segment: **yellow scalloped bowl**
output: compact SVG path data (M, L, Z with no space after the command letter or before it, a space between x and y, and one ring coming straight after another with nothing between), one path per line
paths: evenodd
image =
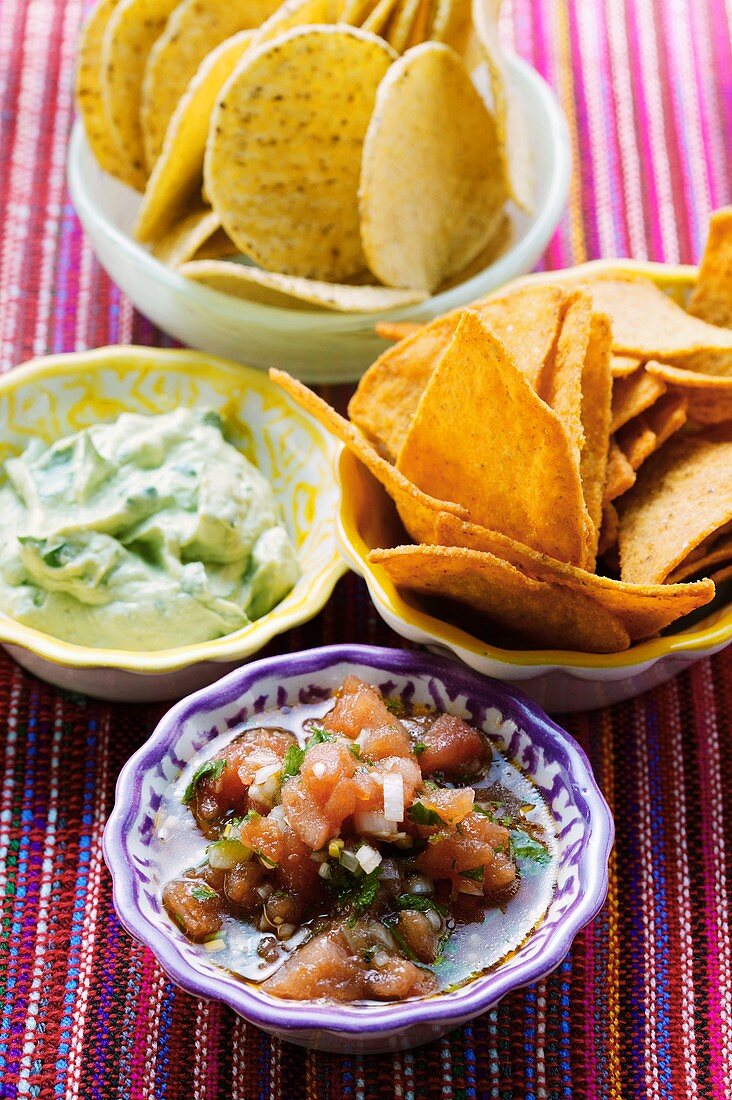
M732 605L714 603L708 615L691 617L691 626L636 644L622 653L604 655L588 654L567 650L512 650L482 641L454 622L445 622L429 612L430 604L416 594L398 590L382 567L369 563L367 555L372 548L395 546L405 538L391 499L362 464L348 452L342 450L339 467L342 495L338 534L342 552L351 567L365 578L372 600L384 620L403 637L436 649L451 652L472 668L502 680L514 682L550 712L571 712L609 705L634 696L665 681L699 659L717 652L732 642ZM648 275L667 293L682 305L696 278L696 268L625 260L617 261L596 261L567 270L561 275L580 281L585 273L612 272L621 274L638 273ZM502 294L509 288L556 279L556 273L549 272L519 278L495 293Z
M124 412L155 414L181 407L210 406L222 412L230 439L270 480L298 552L302 575L293 589L271 612L241 630L214 640L162 651L133 651L90 648L67 643L0 614L0 641L23 666L54 684L102 698L141 701L180 697L215 680L264 646L274 636L313 617L322 608L345 569L337 550L334 519L340 497L335 472L337 449L334 441L261 372L193 351L122 346L36 359L0 377L0 463L23 450L33 436L49 443L92 424L112 420Z

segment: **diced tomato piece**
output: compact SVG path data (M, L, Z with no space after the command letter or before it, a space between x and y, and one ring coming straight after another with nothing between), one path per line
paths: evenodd
M307 905L312 905L319 900L323 892L323 881L318 875L319 865L311 859L311 850L298 836L291 827L285 826L282 831L282 848L276 874L280 886L301 900Z
M440 928L435 928L426 913L413 910L406 910L400 913L397 925L397 929L411 951L422 963L433 963L437 956L442 932Z
M282 803L287 820L294 831L311 850L320 850L328 840L337 835L340 826L332 824L304 787L299 776L287 780L282 787Z
M166 884L163 890L163 904L170 915L189 938L199 942L220 929L222 924L221 911L221 899L203 879L193 877L177 879Z
M353 814L360 804L359 797L359 789L353 778L344 778L334 788L324 807L324 815L334 824L340 826L346 818Z
M409 960L396 957L392 957L384 968L372 968L366 971L365 976L366 996L384 1000L392 1000L427 995L437 991L437 980L432 973L417 966Z
M420 800L426 807L435 811L446 824L454 825L462 821L472 810L475 794L472 788L467 787L458 789L440 788L428 789L420 795Z
M306 752L300 771L303 785L310 795L322 806L326 803L337 786L343 779L352 777L358 765L346 742L342 740L336 740L315 745Z
M261 986L262 990L275 996L300 1000L328 998L340 1002L361 999L364 994L364 971L358 960L351 954L339 935L331 933L321 933L302 946L269 978Z
M232 903L247 911L261 904L261 898L257 891L265 872L259 861L251 861L247 863L239 864L226 873L224 888L226 896Z
M387 708L377 689L350 675L345 680L334 707L321 721L325 729L356 739L363 730L391 730L398 734L403 728L400 722Z
M460 829L446 829L434 835L425 850L418 855L416 862L418 868L435 879L445 878L459 884L464 872L476 872L483 869L482 877L469 876L471 880L495 893L494 882L501 881L505 890L515 879L515 867L509 856L509 834L507 829L494 823L486 816L471 812L460 824Z
M429 775L435 772L443 772L447 775L471 775L481 770L490 759L491 751L487 739L480 733L457 716L442 714L436 720L423 734L421 740L426 747L418 757L422 775Z
M238 746L236 764L242 782L248 785L254 782L256 773L262 768L281 763L289 747L297 742L294 736L288 731L276 728L263 728L247 731L231 745Z

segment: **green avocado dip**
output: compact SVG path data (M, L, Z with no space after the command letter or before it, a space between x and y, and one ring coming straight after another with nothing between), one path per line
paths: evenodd
M152 651L226 636L266 613L286 595L299 576L298 561L268 481L224 438L221 420L214 411L180 409L161 415L122 414L115 423L95 425L48 446L34 439L21 456L7 460L0 492L0 610L17 620L66 641L93 647Z

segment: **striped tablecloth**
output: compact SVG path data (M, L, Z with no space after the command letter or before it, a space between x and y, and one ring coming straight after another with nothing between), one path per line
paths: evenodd
M0 1096L284 1100L564 1097L726 1098L732 1095L732 953L730 939L732 651L631 703L566 722L587 750L617 821L608 904L552 977L513 995L472 1024L414 1053L366 1058L312 1054L274 1041L217 1005L199 1002L173 988L147 951L131 941L116 922L100 843L117 773L157 720L156 708L111 706L53 690L0 656L0 896ZM605 255L692 262L700 255L709 209L732 201L732 2L718 0L505 0L504 35L555 87L569 119L575 164L569 209L545 256L545 265L558 267ZM64 183L64 157L72 116L71 75L82 0L0 0L0 211L0 367L5 371L33 354L84 348L108 342L166 343L105 278L80 232ZM362 582L349 575L316 621L276 641L283 651L337 641L401 644L375 617Z

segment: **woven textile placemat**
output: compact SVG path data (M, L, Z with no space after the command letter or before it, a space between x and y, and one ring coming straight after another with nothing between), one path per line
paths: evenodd
M309 1100L638 1097L719 1100L732 1096L732 952L730 937L732 652L698 664L676 680L632 702L565 721L588 753L618 826L607 904L554 975L511 996L476 1021L432 1045L402 1054L362 1058L315 1054L270 1039L220 1006L198 1001L171 985L150 954L123 933L113 912L110 880L102 859L101 838L121 764L149 733L163 708L103 704L50 688L0 654L0 1097ZM569 208L543 262L557 268L604 255L693 262L701 253L709 210L732 200L732 5L717 0L506 0L504 34L556 89L569 120L575 163ZM35 354L84 348L111 342L168 343L105 278L81 232L65 187L65 150L73 113L71 86L76 34L87 5L79 0L0 0L0 366L4 371ZM275 641L267 653L343 641L403 645L376 617L362 582L351 574L339 583L327 608L313 622ZM325 393L342 403L346 391Z

